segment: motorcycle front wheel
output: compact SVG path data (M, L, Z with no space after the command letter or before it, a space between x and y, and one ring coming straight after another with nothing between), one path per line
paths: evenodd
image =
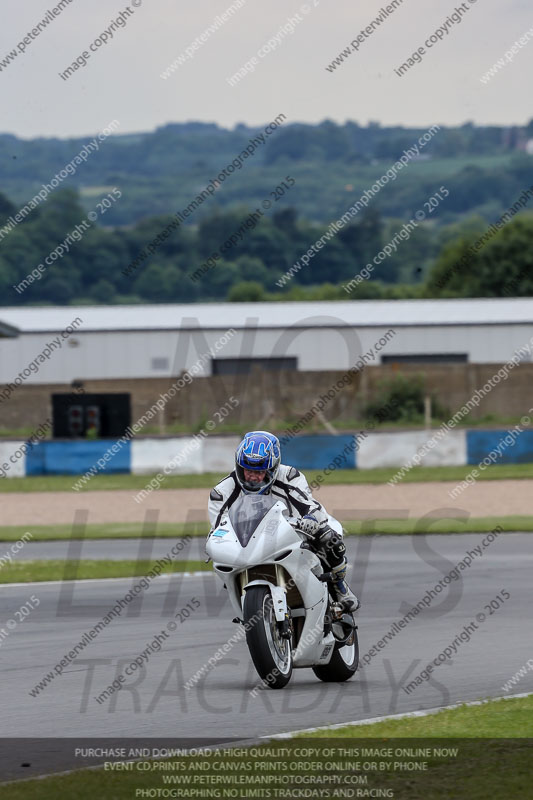
M343 682L351 678L356 672L359 665L359 646L358 641L357 628L355 628L345 644L336 643L334 651L330 661L327 665L316 666L312 667L313 671L318 678L325 682Z
M291 639L282 638L276 621L271 594L268 587L263 585L256 585L247 590L244 602L243 613L247 644L255 667L259 675L268 687L275 689L281 689L288 683L291 677L293 667L292 658Z

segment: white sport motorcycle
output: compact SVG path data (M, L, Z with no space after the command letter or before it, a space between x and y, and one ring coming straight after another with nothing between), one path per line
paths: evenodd
M227 588L232 605L238 615L233 621L244 625L247 643L256 671L270 688L281 689L290 681L293 668L311 667L320 680L328 682L348 680L357 671L359 659L357 628L352 614L346 612L330 595L328 588L329 573L325 573L318 556L309 549L305 536L290 523L286 504L272 495L241 494L208 537L205 549L216 572ZM342 526L331 516L328 524L342 535Z

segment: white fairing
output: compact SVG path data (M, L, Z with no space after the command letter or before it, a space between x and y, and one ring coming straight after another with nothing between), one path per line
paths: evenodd
M305 621L297 647L293 654L294 667L302 667L328 663L333 653L335 639L331 633L324 637L323 630L328 594L327 584L318 580L317 575L322 574L322 567L317 556L309 550L300 548L304 537L296 532L289 522L288 509L284 503L269 495L249 495L241 494L219 525L208 537L206 551L211 558L216 573L226 585L233 608L241 619L245 592L249 586L261 584L270 586L277 620L282 620L285 612L287 592L291 590L291 580L302 597L303 607L292 609L294 616L305 616ZM282 566L290 578L280 569L276 569L276 585L268 579L249 580L246 570L261 565L277 565ZM331 517L332 526L342 533L342 526Z

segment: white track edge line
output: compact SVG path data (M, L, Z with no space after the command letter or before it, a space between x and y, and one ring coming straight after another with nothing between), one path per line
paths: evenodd
M511 699L525 698L533 695L533 691L511 695L499 696L482 700L460 702L444 706L436 707L431 709L400 713L401 714L388 715L341 723L337 723L332 725L315 727L297 730L284 733L259 737L262 739L277 739L290 738L296 735L320 731L334 730L349 726L364 726L386 721L410 718L422 717L436 714L444 710L450 710L458 708L462 706L477 706L492 702Z

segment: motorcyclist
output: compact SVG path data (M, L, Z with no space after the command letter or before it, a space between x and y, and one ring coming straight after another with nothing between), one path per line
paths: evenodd
M334 597L348 611L356 611L361 604L346 582L347 560L343 538L329 526L328 514L322 505L313 497L305 476L294 467L281 464L280 442L275 435L265 431L253 431L245 434L235 453L235 469L210 491L208 510L212 531L218 526L224 514L242 493L251 494L271 494L284 500L292 517L298 517L294 526L305 535L311 550L317 554L325 570L333 574L331 586Z

